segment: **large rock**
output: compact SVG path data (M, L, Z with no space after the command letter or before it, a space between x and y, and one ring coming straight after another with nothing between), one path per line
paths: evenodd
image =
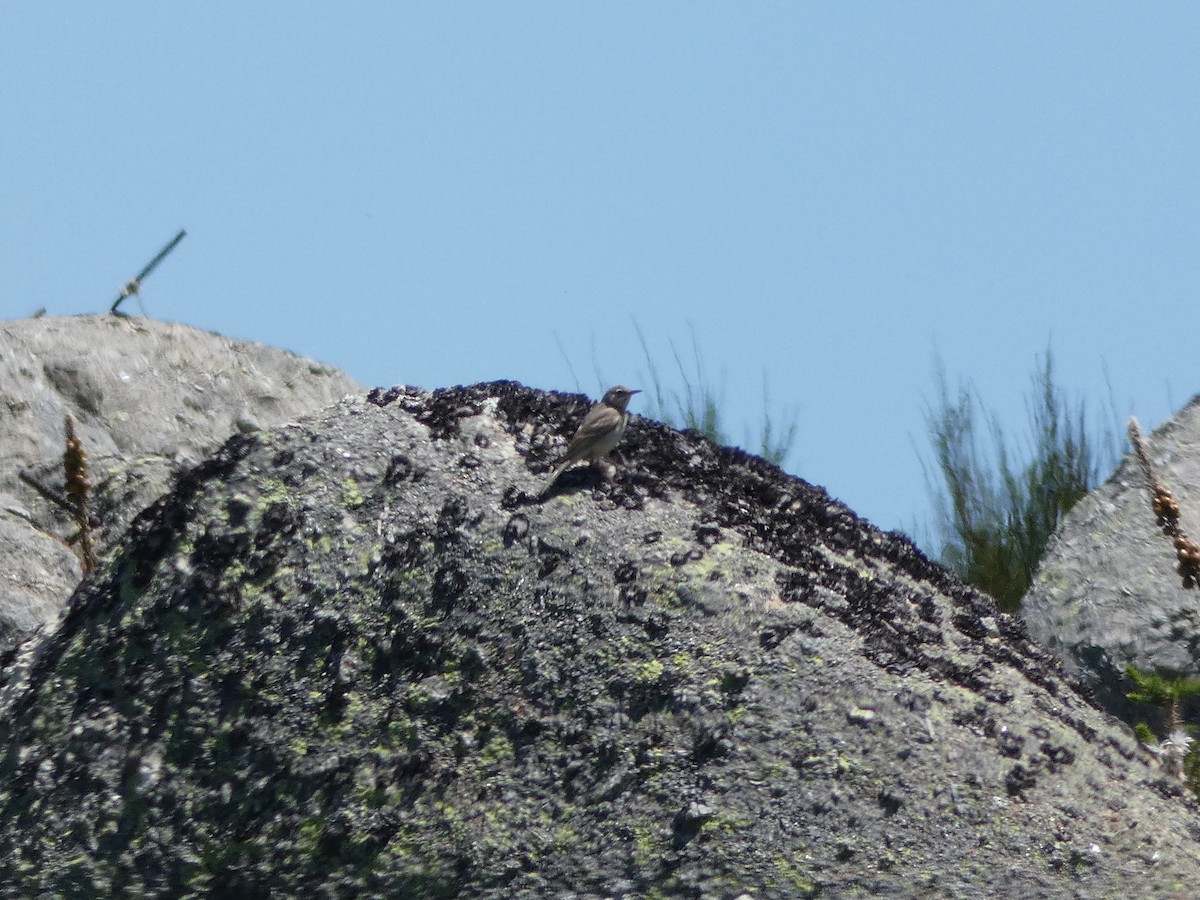
M167 489L176 473L211 453L234 432L270 427L330 404L359 387L341 372L282 350L223 337L181 325L107 315L63 318L37 318L0 322L0 649L8 647L56 616L81 577L79 558L66 541L75 529L67 513L18 477L23 473L61 491L65 415L72 414L90 462L99 549L103 552L124 532L134 515Z
M532 497L587 404L503 383L432 393L394 388L269 433L236 436L142 515L44 639L24 645L0 685L0 896L445 897L1032 897L1191 896L1200 880L1200 816L1122 727L1089 704L1016 622L897 536L879 532L818 490L759 460L635 418L613 484L574 470L544 502Z
M1128 453L1115 474L1072 509L1050 542L1031 589L1021 604L1031 634L1062 659L1092 687L1099 703L1129 721L1148 715L1146 709L1135 709L1124 696L1132 687L1124 673L1130 663L1141 669L1192 677L1200 676L1200 590L1185 590L1177 573L1174 547L1155 524L1147 485L1135 457ZM1200 539L1200 397L1147 437L1155 473L1180 503L1182 529Z

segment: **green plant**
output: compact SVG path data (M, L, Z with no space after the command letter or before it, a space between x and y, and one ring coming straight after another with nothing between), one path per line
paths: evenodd
M1072 506L1098 483L1101 466L1116 458L1115 439L1098 444L1091 439L1085 403L1070 403L1055 380L1052 356L1049 349L1034 371L1031 392L1027 397L1030 438L1024 453L1007 438L996 416L982 414L982 404L974 388L963 382L952 395L940 361L936 367L938 405L926 408L925 419L934 455L935 479L925 465L927 483L933 496L941 559L969 582L992 596L1004 610L1016 610L1028 589L1050 536ZM988 423L990 446L985 445L979 422L983 417Z
M1200 695L1200 679L1142 671L1132 665L1128 665L1125 672L1135 686L1135 690L1127 692L1126 696L1132 702L1141 703L1160 708L1165 713L1165 727L1168 732L1176 731L1182 727L1179 711L1180 702L1188 697Z
M771 463L781 466L794 448L798 427L798 419L794 409L781 427L771 417L771 405L767 378L765 370L763 376L763 419L759 439L759 455Z
M694 328L689 324L691 344L691 361L687 363L673 342L669 344L683 390L668 388L667 382L662 376L643 332L635 320L634 328L645 358L649 377L646 393L649 404L648 414L674 427L696 430L717 444L730 445L720 391L714 387L707 374ZM783 424L772 418L767 375L763 372L763 416L757 439L747 442L756 446L759 455L773 464L782 466L794 447L798 429L798 418L794 410L788 413Z
M1164 716L1164 739L1155 741L1153 730L1145 723L1139 723L1135 730L1140 740L1159 757L1165 769L1177 777L1186 781L1194 792L1200 792L1200 749L1189 735L1195 727L1182 721L1179 707L1185 698L1200 695L1200 679L1140 670L1129 664L1125 672L1136 688L1126 693L1126 697L1132 702L1144 704L1160 710Z
M664 383L644 335L636 321L634 327L646 360L651 386L647 393L651 406L651 415L673 426L699 431L715 443L726 444L727 440L721 428L718 395L708 380L700 355L694 327L689 325L692 347L692 361L695 372L695 382L690 378L683 360L673 342L669 345L683 384L683 393L671 391L669 401Z

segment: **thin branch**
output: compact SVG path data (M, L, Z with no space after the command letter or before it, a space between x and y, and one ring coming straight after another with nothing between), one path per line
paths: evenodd
M141 283L162 261L186 235L186 231L181 229L177 235L132 279L127 283L110 308L110 313L117 315L125 315L117 311L119 306L126 298L140 293Z
M18 472L18 478L35 490L46 499L74 516L75 507L71 500L63 493L45 484L26 472ZM100 526L100 519L92 514L89 518L89 525L94 528Z

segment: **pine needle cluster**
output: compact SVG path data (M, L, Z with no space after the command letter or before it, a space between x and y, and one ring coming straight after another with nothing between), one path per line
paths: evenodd
M934 502L941 559L967 581L992 596L1003 609L1014 612L1030 586L1049 539L1068 511L1098 483L1102 464L1115 457L1115 449L1099 447L1092 439L1085 403L1069 403L1054 377L1052 356L1048 351L1033 376L1033 389L1027 398L1031 438L1025 451L1007 438L995 416L984 417L976 390L964 384L953 397L940 365L937 371L939 397L937 406L926 410L926 423L933 448L935 476L926 465L926 477ZM981 418L988 419L990 447L985 440Z

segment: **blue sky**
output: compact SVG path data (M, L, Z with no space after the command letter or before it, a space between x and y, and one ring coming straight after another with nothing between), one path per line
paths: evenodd
M915 530L930 512L919 455L926 447L922 408L934 395L935 352L952 379L969 378L1010 428L1019 432L1034 357L1052 346L1061 383L1098 409L1109 402L1153 427L1196 392L1197 221L1200 205L1200 6L1193 3L509 3L505 4L45 3L0 6L0 318L105 311L119 289L182 226L189 236L146 282L141 304L150 316L277 345L340 367L367 385L441 386L510 377L539 388L599 392L611 382L650 387L636 321L668 386L678 387L671 344L689 360L693 335L737 438L745 441L762 417L765 374L776 418L796 410L800 432L787 469L821 486L882 527Z

